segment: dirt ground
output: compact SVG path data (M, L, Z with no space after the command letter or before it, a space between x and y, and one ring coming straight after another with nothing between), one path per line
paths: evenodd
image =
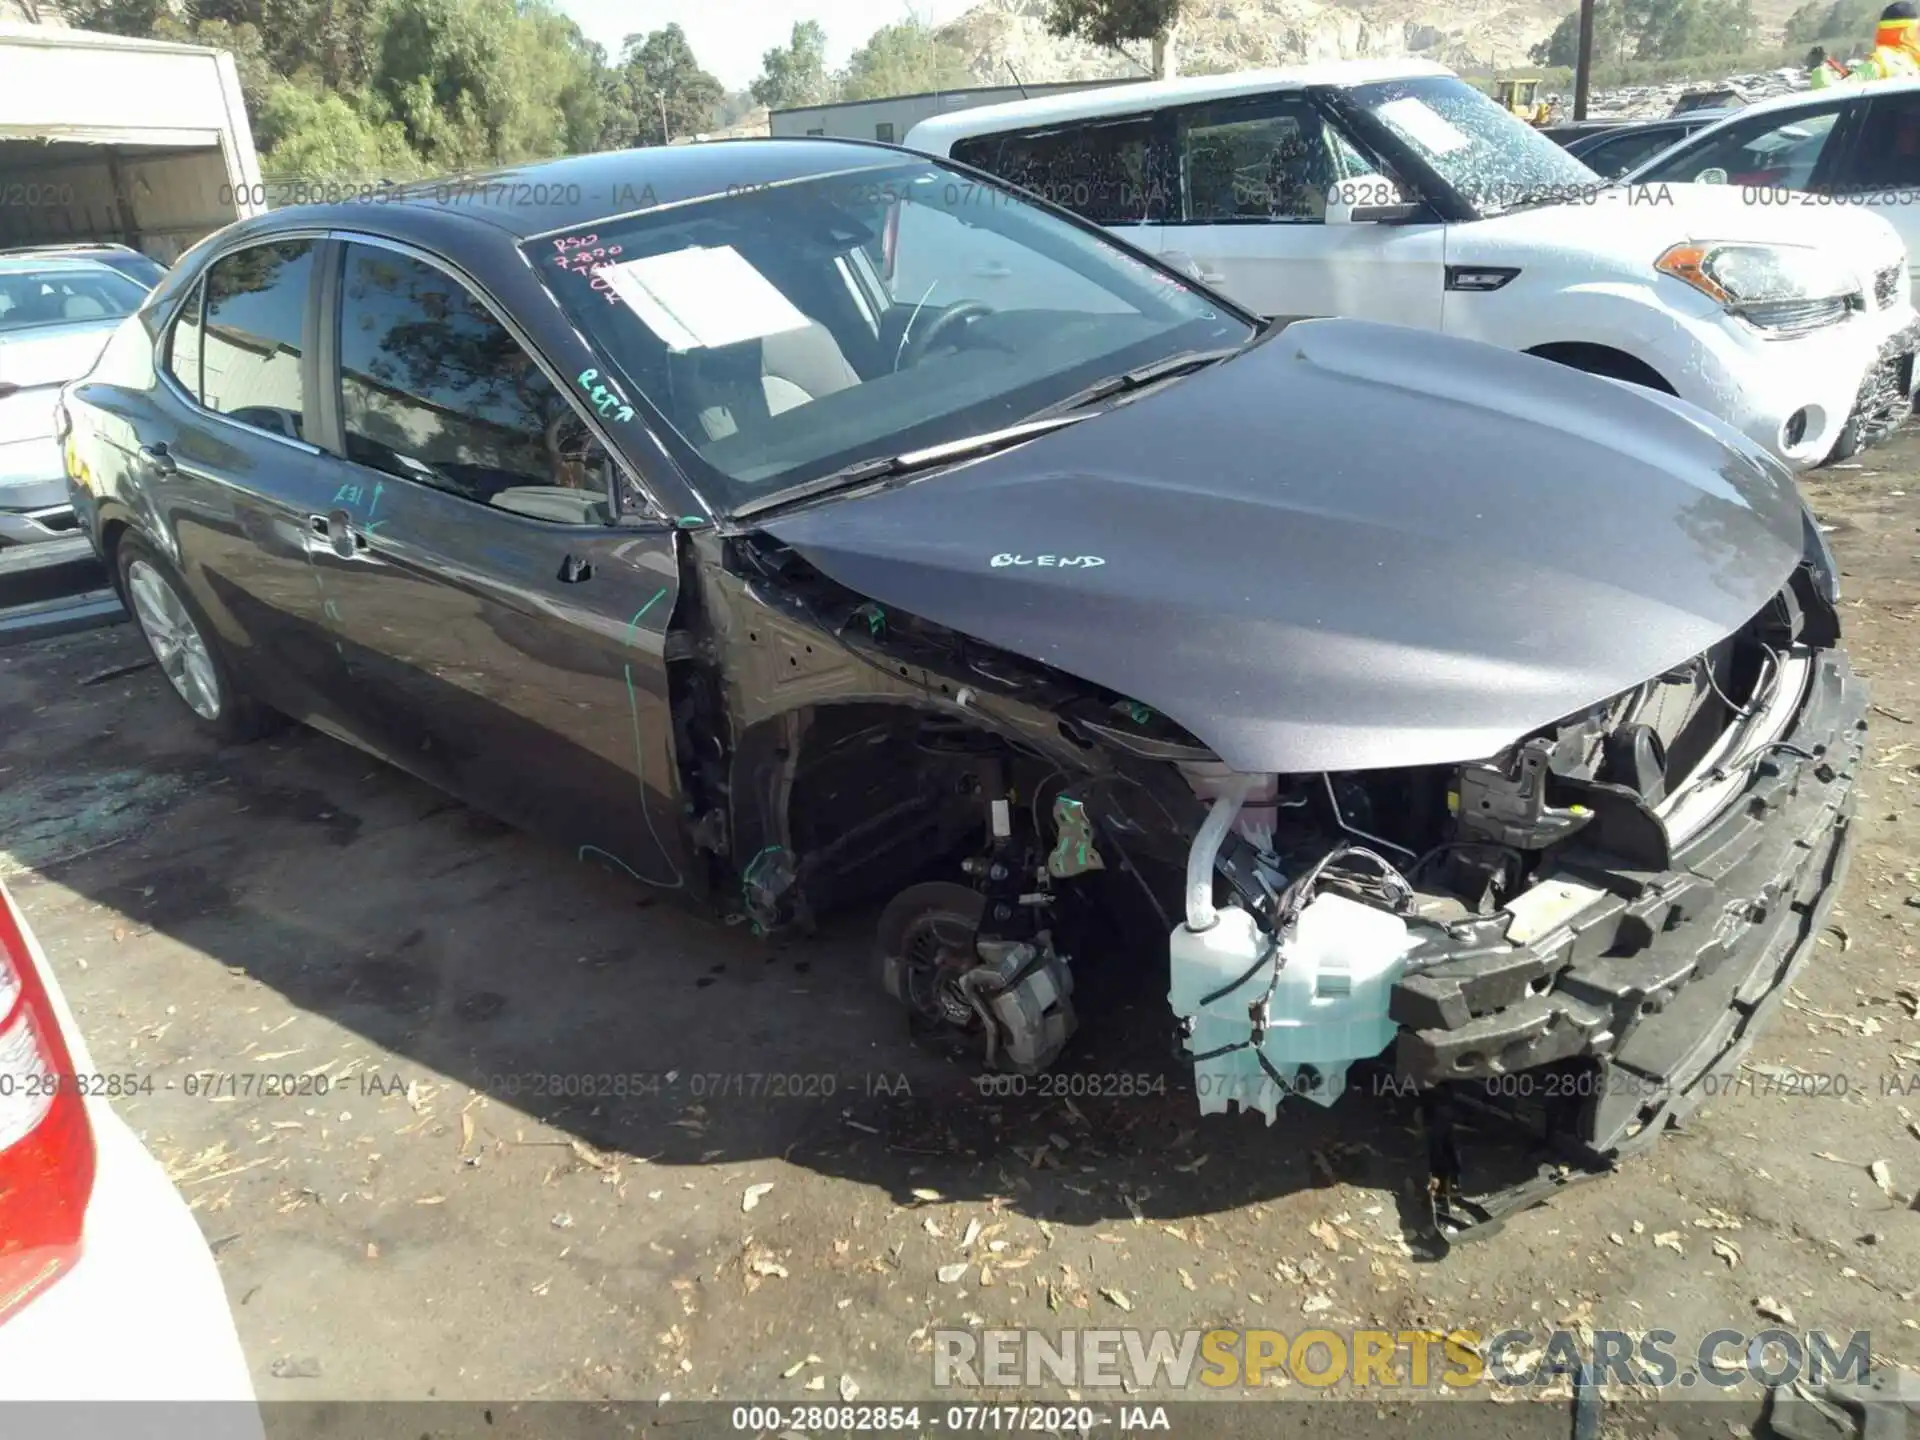
M1877 701L1857 857L1831 933L1732 1093L1617 1175L1573 1189L1474 1244L1433 1256L1402 1231L1421 1151L1403 1110L1357 1095L1328 1112L1202 1120L1166 1053L1151 983L1130 982L1098 1000L1084 959L1077 1072L1140 1075L1145 1093L1049 1102L982 1099L967 1070L915 1046L873 980L866 915L785 949L687 917L310 732L219 753L195 736L128 626L0 651L0 867L42 939L103 1070L151 1082L120 1108L176 1177L216 1251L262 1399L910 1399L931 1389L930 1329L969 1325L1207 1327L1663 1327L1685 1338L1789 1315L1791 1329L1871 1333L1875 1356L1920 1361L1920 1004L1920 438L1910 435L1808 485L1843 564L1848 644Z

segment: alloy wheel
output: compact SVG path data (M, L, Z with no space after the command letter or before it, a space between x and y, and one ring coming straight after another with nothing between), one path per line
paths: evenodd
M128 571L128 588L134 614L164 674L186 704L201 718L211 721L219 718L223 699L208 643L197 627L180 596L160 571L144 560L134 560Z

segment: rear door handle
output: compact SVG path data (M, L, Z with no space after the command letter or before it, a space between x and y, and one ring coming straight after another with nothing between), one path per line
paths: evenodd
M314 534L327 540L334 552L342 558L352 558L355 554L365 553L368 547L365 536L352 528L350 517L343 511L336 511L328 515L315 514L309 516L309 525Z
M163 442L140 446L139 453L159 474L166 476L176 475L178 471L177 464L171 455L167 445Z

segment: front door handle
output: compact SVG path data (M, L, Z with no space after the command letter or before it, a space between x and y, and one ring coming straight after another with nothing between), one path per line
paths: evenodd
M364 535L353 529L350 516L343 509L325 515L315 514L309 516L309 525L314 534L326 539L336 555L342 558L351 558L366 551L368 546Z
M139 454L155 471L164 476L172 476L178 474L178 467L165 442L156 442L150 445L139 446Z

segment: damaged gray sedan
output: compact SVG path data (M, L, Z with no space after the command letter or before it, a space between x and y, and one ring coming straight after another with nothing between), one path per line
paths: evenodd
M1073 217L967 170L878 145L778 140L580 158L353 206L280 209L202 242L63 398L62 432L77 511L184 702L215 735L237 741L291 715L705 911L780 933L858 899L879 900L878 978L916 1025L995 1068L1032 1074L1058 1062L1076 1032L1074 1002L1141 950L1166 969L1171 1026L1204 1113L1334 1102L1363 1061L1423 1098L1436 1222L1449 1234L1488 1221L1648 1142L1736 1059L1811 948L1844 869L1866 698L1839 647L1834 563L1788 472L1727 427L1677 401L1484 345L1366 322L1262 323ZM1462 1106L1530 1133L1551 1163L1530 1184L1469 1194L1452 1138ZM902 239L943 248L932 288L897 286Z

